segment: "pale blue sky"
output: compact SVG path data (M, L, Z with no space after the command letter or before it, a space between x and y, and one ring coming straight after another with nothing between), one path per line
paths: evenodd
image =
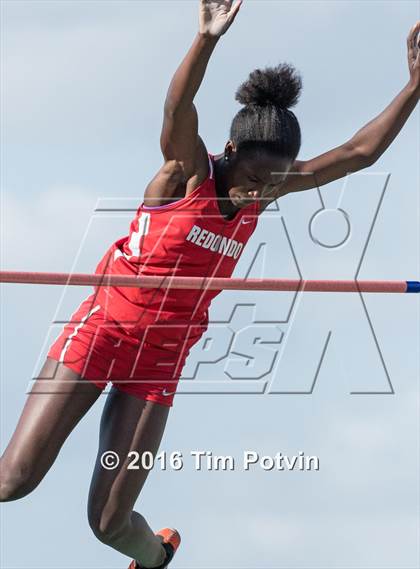
M161 448L187 454L193 449L240 457L244 450L292 455L302 451L320 457L320 472L194 472L189 461L181 472L152 472L137 506L156 530L164 526L178 527L184 539L173 569L419 569L419 299L413 295L306 295L292 303L292 295L274 293L222 293L212 307L214 350L223 349L225 325L236 301L239 306L230 327L241 331L233 360L200 365L195 382L196 388L211 390L217 381L223 394L178 394ZM98 203L130 204L134 209L141 199L145 186L162 163L158 144L166 86L197 31L197 1L3 1L1 46L2 269L91 272L110 243L126 233L132 215L106 215L93 212ZM300 158L307 159L349 139L360 128L386 107L407 81L406 34L419 17L418 3L413 1L272 2L246 0L232 30L219 42L196 102L200 119L200 133L211 153L223 150L231 119L238 108L233 92L255 67L292 62L302 74L305 89L295 111L304 134ZM321 195L312 189L277 201L278 207L265 212L236 270L236 276L297 277L296 265L291 254L291 245L304 278L419 279L419 130L417 109L391 147L371 169L322 188ZM95 540L86 520L86 497L97 448L98 424L105 395L71 434L51 471L28 498L1 507L1 565L3 569L124 569L130 560ZM88 292L87 288L64 291L60 287L2 286L1 449L10 438L24 402L29 379L35 374L51 340L59 332L52 320L68 317ZM249 324L257 321L259 336L273 343L283 334L279 354L270 368L271 346L244 353ZM310 239L310 220L316 238L331 245L346 237L346 227L336 208L344 208L350 219L350 235L341 247L325 248ZM309 391L328 333L332 333L312 395L290 394L292 391ZM181 392L199 361L202 345L193 350ZM389 392L391 381L395 395L351 394L351 392ZM247 378L248 394L233 393L244 388L237 378Z

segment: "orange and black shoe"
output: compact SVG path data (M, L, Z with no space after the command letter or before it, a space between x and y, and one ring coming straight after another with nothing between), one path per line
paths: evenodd
M154 569L166 569L173 558L180 544L181 540L180 536L177 530L169 528L164 528L156 533L156 536L160 537L162 541L162 544L166 552L166 557L163 563ZM134 559L130 565L128 569L141 569L141 567Z

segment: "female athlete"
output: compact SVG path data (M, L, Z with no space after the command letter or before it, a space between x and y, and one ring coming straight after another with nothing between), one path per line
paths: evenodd
M298 122L290 108L297 102L301 89L301 78L292 66L285 64L253 71L235 95L243 107L232 121L229 140L220 154L210 155L198 132L198 117L193 101L203 79L210 58L221 36L230 28L239 11L242 2L229 0L201 0L199 8L199 29L192 45L171 81L165 103L161 142L164 164L145 189L144 200L130 226L130 234L114 243L99 263L96 273L192 276L230 276L266 205L289 193L317 187L372 165L392 143L418 102L420 89L419 22L413 27L408 37L409 81L387 108L342 145L308 161L296 160L302 139ZM100 428L100 444L88 500L88 515L91 528L101 542L132 558L130 569L168 567L181 540L176 530L166 529L154 534L142 515L132 510L147 477L148 470L127 469L127 459L114 471L102 467L100 456L110 448L123 458L131 451L157 453L181 371L189 351L207 329L209 304L217 291L148 290L105 286L99 287L78 308L53 345L27 400L15 431L1 459L1 501L17 500L35 489L54 462L66 438L98 398L109 380L113 384L105 402Z

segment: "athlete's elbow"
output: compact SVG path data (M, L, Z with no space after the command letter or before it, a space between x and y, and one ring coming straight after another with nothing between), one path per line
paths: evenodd
M380 155L374 150L370 148L362 147L355 147L352 152L353 152L353 161L355 166L352 171L360 170L372 166L378 159Z
M381 154L381 153L376 152L372 151L368 151L370 152L365 153L361 156L361 160L363 165L363 169L371 166L377 162Z

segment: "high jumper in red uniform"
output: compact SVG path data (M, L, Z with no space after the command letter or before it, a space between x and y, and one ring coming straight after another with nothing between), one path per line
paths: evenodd
M237 91L236 100L243 105L231 124L230 137L221 154L211 155L199 135L197 112L193 102L213 51L238 14L242 2L225 0L201 0L199 8L199 30L188 52L171 81L165 103L160 145L165 163L149 183L127 236L113 243L95 270L100 274L229 277L266 206L286 194L317 187L372 165L392 143L418 102L420 87L419 22L412 28L408 37L409 80L387 108L345 143L308 161L296 160L302 140L298 120L290 108L296 104L301 90L301 76L288 64L254 70ZM1 459L1 501L13 501L26 495L38 485L56 458L67 436L98 398L109 381L113 384L105 403L100 428L100 444L89 495L88 514L91 528L101 542L132 558L130 569L167 567L181 541L177 530L165 529L155 534L142 516L133 509L149 471L128 469L126 460L115 470L107 470L101 463L101 453L110 449L125 458L129 451L157 453L181 372L189 351L207 329L209 304L219 291L155 289L100 286L80 305L53 345L26 402L15 431Z

